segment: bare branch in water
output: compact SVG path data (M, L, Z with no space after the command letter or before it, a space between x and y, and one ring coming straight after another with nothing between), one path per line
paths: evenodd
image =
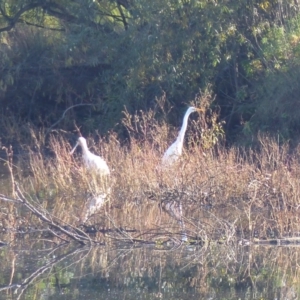
M91 239L86 233L79 229L71 225L67 224L61 224L57 221L52 220L56 218L50 214L50 213L46 211L42 211L34 205L29 202L24 195L20 189L17 183L15 183L16 199L12 199L4 195L0 194L0 200L23 204L26 207L36 216L45 223L49 225L49 229L52 233L52 228L64 234L73 240L83 245L97 243L97 242ZM58 235L55 235L64 241L67 241Z

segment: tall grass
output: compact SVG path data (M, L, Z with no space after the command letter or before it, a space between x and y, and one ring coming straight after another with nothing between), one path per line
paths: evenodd
M72 145L63 137L52 136L49 145L53 157L43 155L41 146L35 147L36 151L29 154L30 176L19 178L22 190L38 205L51 212L58 220L78 227L85 222L85 226L93 225L100 230L109 230L116 237L131 240L136 239L153 240L167 238L179 238L182 230L177 219L161 209L163 202L174 201L182 204L182 217L189 240L197 238L208 240L228 241L237 237L252 238L270 238L292 236L297 236L300 228L299 217L299 204L300 188L299 181L300 169L298 165L300 150L296 149L292 154L287 145L279 145L277 141L266 136L259 136L259 146L256 150L236 148L227 149L219 143L207 149L192 135L188 135L183 156L179 163L168 169L162 167L161 162L163 152L172 141L165 133L171 131L167 124L155 119L152 111L147 114L140 112L139 117L126 115L124 121L129 132L129 143L121 145L114 133L96 143L93 138L88 137L87 141L91 151L100 155L107 161L112 174L107 178L101 178L85 169L82 163L80 149L73 157L69 154ZM105 194L103 206L87 216L89 198ZM198 122L194 121L189 129L200 136L203 132L198 123L204 120L200 117Z

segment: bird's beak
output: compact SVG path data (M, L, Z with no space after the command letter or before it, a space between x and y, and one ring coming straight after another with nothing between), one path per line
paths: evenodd
M196 108L197 112L202 113L204 113L206 111L202 108Z
M71 150L70 155L72 155L79 144L78 142L77 142L74 148Z

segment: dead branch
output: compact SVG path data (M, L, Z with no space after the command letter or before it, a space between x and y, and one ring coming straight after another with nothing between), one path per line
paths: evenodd
M0 200L6 201L10 201L15 203L19 203L23 205L31 211L32 213L49 226L49 230L52 232L53 229L64 234L71 239L83 245L90 244L96 244L97 242L93 240L83 231L71 225L67 224L61 224L57 221L53 220L55 217L50 214L50 213L46 211L42 211L37 207L28 201L20 189L17 183L15 183L16 199L12 199L4 195L0 194ZM64 241L67 241L59 236L59 235L55 235Z
M16 285L17 289L16 291L17 293L19 288L20 290L19 294L17 298L17 299L21 299L21 297L24 292L29 286L33 281L39 277L48 270L50 270L56 265L60 262L66 260L68 257L73 256L79 253L85 252L88 250L85 248L80 248L75 250L73 250L59 257L52 259L46 264L38 269L29 276L23 280L22 284ZM14 287L14 285L10 285L10 288Z

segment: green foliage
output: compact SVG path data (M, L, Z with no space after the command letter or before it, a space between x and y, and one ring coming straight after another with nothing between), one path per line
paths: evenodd
M7 46L1 49L0 64L0 101L3 115L13 111L20 123L28 122L49 128L62 115L66 108L78 103L87 103L93 105L70 110L60 125L65 129L72 128L74 118L86 133L98 129L105 133L121 120L124 107L131 113L140 110L148 110L155 107L155 99L165 94L174 109L175 115L196 96L199 90L211 85L216 96L215 104L221 108L221 117L225 119L227 133L240 132L245 123L252 134L262 125L265 118L262 107L268 107L267 99L276 94L279 106L289 105L280 100L279 94L283 95L291 89L284 87L295 84L290 79L294 78L292 67L297 63L300 53L300 35L297 15L299 8L293 3L281 3L257 0L221 1L215 2L206 0L192 1L146 1L95 1L89 0L36 2L15 0L8 2L0 1L0 30L5 33L0 40ZM282 77L279 81L283 88L280 92L271 89L280 73ZM286 125L285 120L290 118L289 112L284 112L281 124ZM266 130L271 127L266 123Z
M300 19L296 17L285 24L285 26L274 26L267 31L261 42L261 48L267 67L263 78L261 77L259 82L255 83L255 89L253 95L253 107L255 107L255 111L244 130L244 134L252 136L259 131L263 131L277 135L283 140L288 140L293 138L299 136L300 114L296 108L300 100L299 95L300 90L298 83L300 79L299 63L300 55L299 49L300 45Z

